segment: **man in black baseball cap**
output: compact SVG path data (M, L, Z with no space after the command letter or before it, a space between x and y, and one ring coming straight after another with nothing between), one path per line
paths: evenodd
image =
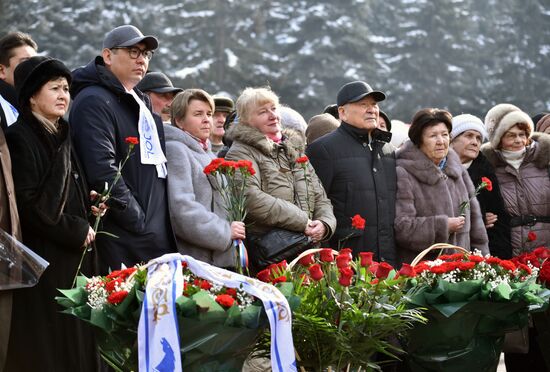
M170 107L175 95L184 89L174 87L170 79L166 75L161 72L148 72L137 86L137 89L148 95L151 101L153 112L159 115L164 123L170 123Z
M386 98L383 92L375 90L364 81L353 81L342 86L337 94L338 112L341 124L337 129L309 144L306 152L332 203L337 221L337 230L328 244L336 250L342 240L346 239L346 246L351 247L355 256L360 252L371 251L375 253L377 260L397 264L393 227L395 212L396 182L395 156L393 146L387 143L388 139L384 134L388 134L378 129L379 110L378 103ZM366 219L367 225L363 231L356 233L351 227L351 217L357 214Z

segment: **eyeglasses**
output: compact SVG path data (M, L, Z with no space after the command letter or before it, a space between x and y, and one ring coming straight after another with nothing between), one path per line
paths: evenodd
M116 48L111 48L112 50L119 49L123 49L127 51L131 59L138 59L141 54L145 59L150 60L152 59L154 52L150 50L141 50L140 48L134 47L114 47Z

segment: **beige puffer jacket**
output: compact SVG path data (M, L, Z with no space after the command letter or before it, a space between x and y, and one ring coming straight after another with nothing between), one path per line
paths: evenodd
M533 143L527 147L527 151L523 161L518 170L507 163L502 157L499 151L494 149L490 143L484 145L481 150L494 167L498 179L506 210L513 220L516 216L532 216L537 217L550 216L550 134L535 132L532 136ZM523 252L532 250L538 246L550 246L550 223L537 222L533 225L516 226L511 228L511 241L514 256ZM537 238L533 241L528 241L528 234L531 230L536 233Z
M260 234L266 232L274 227L300 232L304 231L308 221L305 174L303 167L294 161L304 153L305 139L303 135L291 129L283 129L283 141L279 144L268 139L260 131L240 122L232 128L230 133L234 141L226 156L227 160L250 160L253 164L256 174L248 180L247 196L247 232ZM329 239L335 229L336 221L331 204L312 166L308 162L307 167L308 189L310 208L313 213L311 219L323 222L327 228L327 233L324 239Z

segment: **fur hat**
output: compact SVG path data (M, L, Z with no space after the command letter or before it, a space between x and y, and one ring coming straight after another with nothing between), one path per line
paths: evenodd
M336 119L329 113L324 113L322 114L313 116L309 121L305 133L307 140L307 144L311 144L312 142L326 134L330 133L336 129L340 126L340 122Z
M494 148L499 148L502 136L515 125L519 123L527 123L529 128L527 135L530 136L534 128L533 122L529 116L515 105L503 103L505 104L498 104L489 110L485 117L485 125L489 136L489 140Z
M536 131L538 132L542 132L550 134L550 114L545 114L536 124Z
M451 140L453 140L460 135L465 132L469 130L473 130L479 132L482 137L482 143L487 139L487 133L484 125L482 121L478 117L468 114L461 114L453 117L452 122Z
M34 56L20 63L16 68L14 72L14 81L20 107L26 107L30 105L29 100L41 87L49 81L60 76L66 78L70 86L72 78L70 70L60 61L51 57L39 56Z

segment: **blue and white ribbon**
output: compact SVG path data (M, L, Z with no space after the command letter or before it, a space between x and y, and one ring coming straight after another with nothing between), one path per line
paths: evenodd
M233 243L237 250L240 267L244 269L249 267L248 266L248 255L247 250L242 240L240 239L234 239Z
M17 121L18 116L18 112L16 108L9 102L6 100L0 95L0 104L1 108L4 112L5 117L7 122L5 126L9 126Z
M270 323L271 333L271 363L273 372L289 372L296 371L296 366L291 325L292 321L290 308L286 299L279 290L270 284L204 263L193 258L176 253L171 253L150 261L148 279L151 275L151 270L155 271L164 264L168 264L172 267L181 267L181 261L186 262L190 271L199 277L230 288L240 288L247 293L258 298L262 301ZM158 323L152 324L153 318L142 310L138 334L139 362L140 372L159 371L181 371L181 362L172 369L160 369L152 362L151 355L155 355L157 359L163 355L163 345L159 343L159 337L153 340L150 333L146 335L145 330L158 327ZM169 329L164 328L161 332L156 333L167 339L170 332L170 341L178 337L178 329L177 324ZM155 291L155 284L148 281L146 289L146 299L153 295L149 291ZM179 280L183 288L183 278L173 275L173 280ZM172 305L178 296L171 297ZM176 344L169 343L173 350L180 350L172 347ZM147 308L144 301L143 309ZM148 325L142 327L142 322ZM179 288L179 284L174 285Z
M181 357L178 331L178 322L175 301L183 292L183 276L179 259L163 263L156 263L150 266L148 272L146 290L138 328L139 371L164 372L172 372L181 371Z

